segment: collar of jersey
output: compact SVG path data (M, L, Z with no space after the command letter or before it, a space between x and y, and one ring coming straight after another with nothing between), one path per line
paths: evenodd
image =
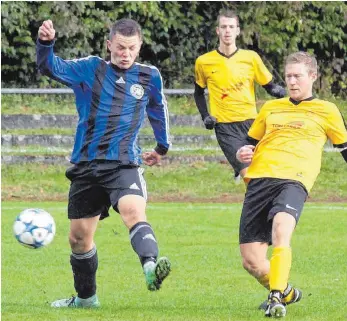
M232 57L233 56L238 52L239 48L236 49L232 54L228 55L223 54L221 51L220 52L218 48L215 50L221 55L224 57L228 58L228 59Z
M289 101L295 105L299 105L301 102L306 101L310 101L314 99L316 97L312 96L310 97L309 97L305 99L298 101L295 100L290 97L289 100Z
M125 69L122 69L118 67L118 66L114 64L111 61L109 62L111 67L117 72L123 72L123 73L133 68L135 64L135 61L129 68Z

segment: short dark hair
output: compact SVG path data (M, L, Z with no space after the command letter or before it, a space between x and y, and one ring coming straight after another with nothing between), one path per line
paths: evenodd
M223 17L231 18L235 18L237 22L237 26L239 26L239 20L238 16L235 11L228 9L227 9L224 8L219 11L219 14L217 18L217 26L219 26L220 18Z
M128 37L132 36L137 35L142 39L142 31L140 26L135 20L127 18L123 18L115 22L110 29L109 40L113 40L111 39L118 33L124 36Z

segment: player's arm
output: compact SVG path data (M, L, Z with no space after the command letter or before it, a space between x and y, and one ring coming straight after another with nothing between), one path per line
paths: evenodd
M347 126L344 120L342 115L336 105L331 104L332 110L330 114L329 114L326 131L327 136L332 142L334 147L339 149L342 156L347 164Z
M206 100L205 95L205 89L207 86L207 82L204 71L200 56L195 63L195 84L194 97L196 105L203 121L206 128L207 129L211 130L215 127L216 123L216 118L209 114Z
M281 98L285 96L286 94L286 90L281 86L275 83L274 83L272 74L269 71L258 54L254 52L253 58L253 62L255 73L255 79L270 95L275 97L277 98Z
M161 156L166 154L171 146L169 130L169 119L166 99L164 95L163 88L163 84L161 76L158 69L152 66L151 86L150 99L148 104L146 108L147 115L151 125L153 129L154 134L157 144L153 152L146 153L143 155L144 157L145 164L150 165L155 165L146 162L146 155L149 155L148 160L155 158L155 163L159 163Z
M79 84L85 80L87 71L89 68L90 62L88 58L72 60L64 60L54 54L53 49L55 41L55 31L51 20L45 20L39 29L38 34L38 38L36 44L37 64L39 71L43 74L68 86Z
M268 94L277 98L281 98L285 96L286 94L286 90L281 86L275 83L271 80L270 82L265 85L261 86L267 91Z
M205 88L200 87L196 82L195 84L194 97L196 105L198 109L203 121L206 128L207 129L212 130L215 126L216 122L216 118L210 115L208 111L207 104L205 96Z

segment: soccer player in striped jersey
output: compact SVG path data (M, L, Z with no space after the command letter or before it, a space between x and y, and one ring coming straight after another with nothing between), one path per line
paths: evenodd
M285 95L285 89L274 83L272 76L257 53L251 50L239 49L236 44L236 39L240 33L239 20L235 12L223 9L218 15L216 32L219 38L219 48L197 58L195 66L195 89L194 96L196 104L206 129L215 130L217 140L224 154L234 170L236 182L239 180L239 173L243 178L248 166L236 160L236 152L242 145L249 129L257 114L255 98L254 81L263 86L270 95L280 98ZM204 92L207 86L209 97L209 112Z
M70 259L77 296L67 299L58 300L52 303L52 307L96 307L100 306L96 291L96 273L98 266L98 259L94 236L99 220L109 216L108 210L111 206L119 213L125 225L129 230L131 244L138 256L142 265L147 286L150 291L159 290L162 282L170 273L170 261L165 257L158 258L158 244L152 228L147 221L145 210L147 197L145 180L142 175L141 161L141 151L137 144L139 132L146 113L152 126L157 144L153 151L142 154L144 164L151 166L160 162L161 156L166 154L170 146L167 104L163 91L162 78L157 68L135 62L142 44L142 32L138 23L131 19L121 19L112 26L107 44L111 57L111 61L106 61L98 57L92 56L80 59L64 60L53 54L55 31L51 20L44 21L39 29L37 44L37 64L41 73L72 88L75 94L77 111L79 117L71 161L74 165L66 171L66 176L71 182L69 195L68 214L70 221L70 231L69 240L72 252Z
M292 260L292 251L290 245L292 234L299 220L306 199L320 171L322 151L328 137L336 148L340 148L342 155L347 163L347 130L342 115L335 104L315 98L312 93L312 88L318 72L316 58L304 52L296 52L287 57L285 67L285 76L289 97L266 102L248 132L248 144L237 152L238 159L249 166L246 176L248 182L240 223L240 246L244 268L270 291L265 307L265 316L282 317L286 315L286 305L299 301L302 295L301 291L290 286L288 282ZM267 251L270 244L274 245L270 262L267 258Z

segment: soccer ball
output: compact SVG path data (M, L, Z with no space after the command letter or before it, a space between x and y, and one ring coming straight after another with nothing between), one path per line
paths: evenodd
M40 209L26 209L19 214L16 218L13 227L14 234L19 243L25 246L30 248L35 249L45 246L52 242L55 234L56 228L55 223L53 217L49 213L44 210Z

